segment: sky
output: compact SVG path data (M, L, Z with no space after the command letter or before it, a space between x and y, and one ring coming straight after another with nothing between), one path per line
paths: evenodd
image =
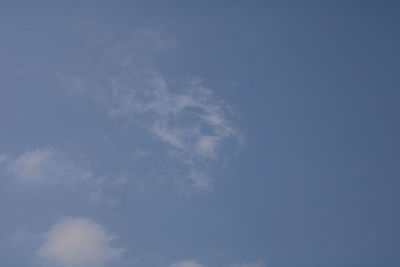
M0 7L0 266L18 267L233 267L400 266L400 104L400 21L398 1L294 1L239 1L126 0L70 1L3 1Z

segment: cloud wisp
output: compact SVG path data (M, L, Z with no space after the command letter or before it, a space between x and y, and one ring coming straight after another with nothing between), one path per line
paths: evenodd
M190 260L185 260L171 264L169 267L208 267L197 260L192 259ZM263 267L264 265L259 260L258 262L248 263L237 263L229 265L229 266L234 267Z
M206 267L206 266L200 263L196 260L185 260L183 261L171 264L169 267Z
M14 159L10 159L8 166L9 173L21 181L29 183L35 183L39 182L54 183L70 181L78 181L87 179L93 176L90 172L81 168L80 168L67 159L65 155L53 148L46 147L27 151Z
M39 249L38 254L47 264L55 264L64 267L102 267L113 261L120 260L124 249L115 247L111 244L115 237L109 233L105 227L87 218L79 217L77 218L66 218L53 225L49 231L44 234L44 243Z
M93 49L83 65L75 70L76 74L64 75L64 79L67 83L70 91L75 92L88 93L104 106L112 118L123 119L129 127L140 127L146 129L150 136L156 139L165 147L169 158L174 158L178 165L184 166L179 178L174 179L182 190L209 190L212 185L212 180L209 176L210 166L219 164L223 158L229 157L227 151L236 149L241 142L241 135L230 117L229 109L226 104L215 96L211 89L205 87L199 79L190 79L179 85L172 85L164 75L158 70L154 61L155 55L169 44L157 32L141 30L135 30L122 33L119 37L109 33L101 38L93 38L87 46Z
M113 191L126 184L126 178L123 176L110 176L98 175L97 172L77 162L71 155L53 147L44 147L25 151L21 155L13 156L4 154L0 158L0 165L5 172L4 173L13 181L21 185L25 188L32 188L32 186L41 186L37 188L43 189L43 185L47 188L52 187L71 185L85 190L85 197L89 201L95 204L99 204L110 208L116 205L119 200L115 195Z
M236 264L232 264L231 267L261 267L265 266L262 261L258 261L254 262L244 263L237 264L236 262Z

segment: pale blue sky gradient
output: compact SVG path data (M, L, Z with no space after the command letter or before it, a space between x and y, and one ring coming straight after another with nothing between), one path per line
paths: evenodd
M400 125L399 121L400 75L400 3L393 1L100 1L0 1L0 266L67 267L149 267L400 266ZM52 251L71 233L62 229L75 229L84 238L93 238L93 255L109 255L96 261L84 253L85 262L77 258L75 250L65 257L66 246L59 252Z

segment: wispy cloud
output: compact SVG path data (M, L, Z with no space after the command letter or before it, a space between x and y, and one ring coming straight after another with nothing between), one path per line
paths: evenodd
M42 148L40 149L30 150L15 158L10 160L8 166L9 172L15 176L18 179L25 182L57 182L74 181L86 179L93 175L88 171L78 167L70 161L60 152L53 148Z
M113 194L111 194L105 189L117 188L121 186L126 185L127 181L126 176L117 176L111 177L105 176L101 176L95 179L92 179L90 186L91 192L89 193L89 197L92 202L104 205L110 208L114 207L119 201L119 198Z
M99 175L94 171L89 168L85 167L70 155L58 149L51 147L45 147L26 151L20 155L14 156L3 154L4 156L0 158L0 164L2 163L3 167L10 178L29 188L33 185L48 185L52 186L69 185L75 185L86 190L85 195L89 201L109 207L113 207L119 200L111 191L115 190L126 183L126 177L121 175L109 176Z
M129 126L141 127L148 130L148 133L163 143L173 157L183 165L186 173L180 177L194 182L179 182L179 187L183 190L198 190L209 189L212 184L212 178L202 179L197 178L201 172L203 177L207 176L211 165L217 163L227 156L224 152L241 144L241 136L237 128L231 119L229 109L226 104L215 96L211 89L205 87L199 79L190 79L179 85L172 86L157 68L154 59L159 50L166 47L167 42L157 32L142 30L134 30L113 36L109 31L101 37L92 39L87 46L93 48L85 62L90 62L74 70L77 74L63 75L64 79L68 84L71 91L91 94L106 108L112 118L123 118Z
M79 217L77 218L66 218L53 225L49 231L44 234L44 243L39 249L38 254L42 259L50 264L55 264L64 267L102 267L113 261L121 259L124 250L113 246L112 243L116 238L109 233L105 227L87 218Z
M261 261L255 261L257 262L241 263L239 264L235 263L237 264L232 264L231 267L261 267L265 266L263 262Z
M168 266L171 267L205 267L207 266L203 264L196 260L190 259L192 260L186 260L174 263ZM231 267L262 267L265 265L259 261L258 262L248 263L241 263L237 264L237 263L229 265Z
M184 261L183 261L171 264L169 267L207 267L205 266L197 261L198 260L186 260Z

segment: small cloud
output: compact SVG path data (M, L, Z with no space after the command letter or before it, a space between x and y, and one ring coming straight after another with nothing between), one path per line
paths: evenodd
M82 169L76 166L61 153L53 148L43 148L25 152L14 160L9 163L9 171L19 179L25 182L52 182L64 180L76 180L88 178L92 176L90 172Z
M108 207L112 207L120 200L114 195L113 190L127 184L127 177L114 175L112 176L97 176L95 171L83 167L75 160L70 156L54 148L39 148L41 149L30 150L18 156L13 158L9 156L5 157L4 162L5 169L10 177L17 181L22 182L23 185L30 186L34 184L42 186L43 185L59 186L60 185L78 185L90 191L86 196L91 202L98 204L102 204Z
M210 156L210 157L214 155L218 144L218 137L214 136L201 136L198 141L195 149L196 149L197 154L206 156Z
M200 263L196 260L187 260L183 261L171 264L169 267L206 267L206 266Z
M186 146L183 142L183 137L182 135L183 131L180 131L169 128L165 123L166 122L159 121L161 122L155 122L152 126L151 125L150 132L154 134L164 142L179 150L186 150Z
M207 267L198 261L196 260L191 259L193 260L186 260L174 263L168 266L171 267ZM234 267L262 267L266 266L260 261L256 261L258 262L247 263L231 264L227 266Z
M21 179L27 181L40 181L48 179L52 174L55 170L54 168L56 164L54 160L54 151L51 149L44 149L40 150L28 151L19 157L13 162L11 167L11 171L15 174Z
M51 264L56 264L65 267L102 267L113 261L121 259L123 251L123 249L113 247L111 243L116 238L108 233L105 227L86 218L79 217L77 218L66 218L52 226L48 232L44 234L45 242L39 250L38 254L42 259Z
M256 261L258 262L243 263L237 264L232 264L231 267L262 267L266 266L260 261Z

